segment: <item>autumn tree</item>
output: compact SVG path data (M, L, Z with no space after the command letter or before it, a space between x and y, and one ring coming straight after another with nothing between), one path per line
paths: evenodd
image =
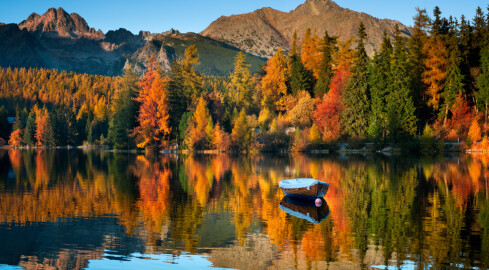
M134 130L134 134L136 137L136 143L139 148L156 148L168 146L169 141L168 137L171 131L168 121L169 117L168 112L168 103L167 96L168 78L164 77L162 78L159 72L149 68L142 80L142 87L138 96L135 100L140 103L140 107L137 118L138 124Z
M195 66L200 65L199 56L196 45L192 44L185 50L183 58L179 62L181 70L180 70L182 78L182 85L184 89L185 95L191 100L197 101L199 96L201 95L202 87L202 76L195 70Z
M21 129L15 129L11 134L9 139L8 144L13 147L17 147L21 146L22 138L22 133Z
M212 140L214 149L221 151L227 151L230 145L230 139L229 134L224 131L219 124L220 123L217 123L214 128L213 136Z
M301 60L307 70L310 71L316 80L319 78L320 67L321 63L322 55L320 43L320 39L315 30L311 34L311 29L307 28L305 32L301 48L301 52L300 54Z
M481 140L481 128L478 122L478 121L477 117L473 119L469 128L468 135L469 140L472 142L476 142Z
M266 75L262 78L261 85L263 94L262 105L267 107L275 111L285 111L285 102L284 98L287 94L287 88L288 70L286 58L284 56L280 48L272 58L268 60L266 65L264 68Z
M241 110L233 128L231 136L232 143L237 150L244 151L249 150L252 143L252 131L248 123L245 110Z
M346 70L340 69L336 71L332 79L329 92L324 96L322 101L318 105L313 116L314 124L321 133L324 141L331 141L339 139L342 131L341 128L340 117L343 110L342 94L344 93L349 76L348 67L344 66Z
M367 37L364 24L361 22L358 31L356 54L356 58L352 68L352 75L349 80L343 97L343 105L344 109L341 118L345 131L352 136L365 136L367 133L369 113L370 113L370 106L368 79L368 66L369 60L365 50L364 43Z
M230 77L231 81L229 85L228 93L230 97L231 101L239 107L247 107L252 104L253 90L255 86L255 83L250 71L249 70L250 65L246 63L246 56L243 52L239 52L235 57L234 70Z
M466 99L462 92L459 92L453 104L451 109L452 117L450 121L450 127L457 135L461 136L465 136L470 126L473 115L473 112Z
M35 110L36 112L35 125L36 123L36 131L35 136L36 142L36 146L54 146L55 144L53 131L48 110L44 107L45 108Z
M422 81L427 86L426 95L428 99L428 104L434 111L438 111L440 104L441 92L442 92L446 77L446 72L449 54L445 44L439 35L432 37L425 42L423 50L426 56L423 63L424 65L424 70L422 74Z
M311 96L307 91L301 91L296 98L297 102L295 106L288 112L290 122L295 126L302 128L310 126L314 112L314 100Z
M203 97L199 97L197 105L188 129L186 141L186 145L192 150L209 149L212 145L212 137L214 132L213 127L212 119L210 115L207 107L207 103Z

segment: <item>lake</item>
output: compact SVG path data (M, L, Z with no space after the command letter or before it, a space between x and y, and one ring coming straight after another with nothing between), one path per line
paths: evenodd
M356 269L360 268L397 269L435 268L440 269L489 268L489 155L411 156L357 156L293 154L289 155L268 154L247 157L222 154L210 155L160 155L156 157L100 151L68 150L0 150L0 268L114 269ZM320 208L285 197L278 186L279 181L297 177L311 177L331 184Z

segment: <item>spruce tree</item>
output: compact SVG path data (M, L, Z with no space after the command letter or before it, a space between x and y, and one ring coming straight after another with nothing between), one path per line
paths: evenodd
M8 121L8 116L7 111L3 105L1 108L0 106L0 138L2 138L6 141L8 140L10 133L10 125Z
M116 96L113 107L113 115L110 120L108 133L109 139L115 149L126 149L135 145L129 135L134 125L135 121L136 105L134 99L136 95L137 91L138 78L131 68L125 70L121 87Z
M36 118L36 114L34 110L30 110L27 120L26 126L22 142L25 145L30 146L34 146L35 144L35 138L34 138L36 131L36 124L35 122Z
M367 37L364 24L362 22L359 27L356 52L356 58L352 68L353 73L348 82L345 93L343 97L343 105L345 109L342 114L342 122L346 132L352 136L363 136L367 135L368 121L371 103L369 96L368 75L368 68L369 60L365 49L364 42Z
M22 114L22 113L19 107L17 105L16 110L16 114L12 129L14 130L12 131L18 130L16 129L23 130L25 128L23 119Z
M338 38L334 36L333 37L329 36L327 30L321 44L322 48L322 56L320 68L317 81L315 87L314 91L316 97L320 97L325 94L329 92L329 87L333 73L332 67L333 63L333 55L337 50L336 43Z
M387 90L388 90L390 76L389 75L391 68L391 57L393 49L390 39L387 35L387 31L384 31L383 41L380 52L375 55L369 70L369 81L372 104L371 112L372 111L369 123L369 129L368 131L369 135L378 138L384 138L385 134L387 119L386 102L386 98L388 94Z
M486 46L481 52L481 60L480 58L481 66L481 74L477 81L477 86L479 90L476 96L478 103L483 106L485 113L485 124L487 125L488 116L489 92L489 46Z
M399 35L398 27L396 26L395 46L391 62L391 70L389 74L389 85L387 89L388 95L386 98L387 118L387 130L392 140L397 141L406 136L412 136L416 134L417 126L416 128L417 119L415 115L415 108L412 99L412 94L410 89L411 83L409 75L409 71L410 67L408 59L408 53L403 39Z
M449 110L454 103L457 96L460 92L464 93L464 85L463 83L464 77L461 73L460 66L461 62L461 58L460 53L457 42L454 38L452 38L451 45L450 57L448 63L447 72L447 76L442 94L444 102L444 109L441 113L444 118L444 125L446 124Z
M292 47L289 56L289 64L290 76L288 81L290 93L295 97L301 90L305 90L311 93L312 92L313 84L312 74L307 70L305 68L302 62L298 53L297 46L297 35L295 31L294 33Z

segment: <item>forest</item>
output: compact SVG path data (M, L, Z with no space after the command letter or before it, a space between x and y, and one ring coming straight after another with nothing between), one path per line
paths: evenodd
M399 29L392 39L385 32L382 44L371 59L364 48L368 38L363 24L359 25L357 35L343 42L334 36L308 29L300 40L295 34L291 51L278 50L259 73L252 74L246 61L246 54L240 52L236 55L233 72L228 76L215 77L203 76L194 69L199 64L199 55L195 45L190 45L181 59L173 62L168 72L163 72L153 56L147 59L147 70L140 79L129 67L122 77L108 77L45 69L0 68L0 144L16 147L44 147L90 145L110 146L115 149L173 149L233 151L242 152L281 150L304 151L315 149L329 149L339 142L347 142L351 145L368 142L380 147L391 145L426 151L443 150L446 141L460 142L463 148L475 150L489 150L488 130L489 76L489 7L486 15L479 6L473 19L442 17L440 9L436 7L431 18L424 9L417 9L410 39L399 37ZM7 119L15 116L14 122Z

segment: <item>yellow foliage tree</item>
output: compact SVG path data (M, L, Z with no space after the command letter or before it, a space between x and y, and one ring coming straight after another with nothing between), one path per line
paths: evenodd
M309 141L312 143L320 143L321 141L321 134L319 130L315 124L313 124L309 132Z
M477 119L474 119L471 124L469 130L468 134L468 138L473 142L477 142L477 141L481 140L481 128L479 124L478 123Z
M207 107L207 103L203 97L200 97L198 100L197 106L192 118L192 121L189 127L189 135L186 139L186 144L190 150L205 149L211 146L214 130L211 116Z
M285 56L280 48L273 57L267 61L267 63L264 69L266 71L266 75L262 79L262 90L263 94L262 105L270 108L277 111L285 111L285 102L284 98L287 94L288 65Z
M321 49L322 46L321 41L315 30L313 34L309 28L305 30L305 34L301 48L301 52L300 56L305 68L311 72L316 79L318 80L321 67L322 54Z
M295 106L288 112L290 122L295 126L300 127L305 127L311 125L312 119L314 112L314 100L307 91L301 91L297 97L297 102Z

